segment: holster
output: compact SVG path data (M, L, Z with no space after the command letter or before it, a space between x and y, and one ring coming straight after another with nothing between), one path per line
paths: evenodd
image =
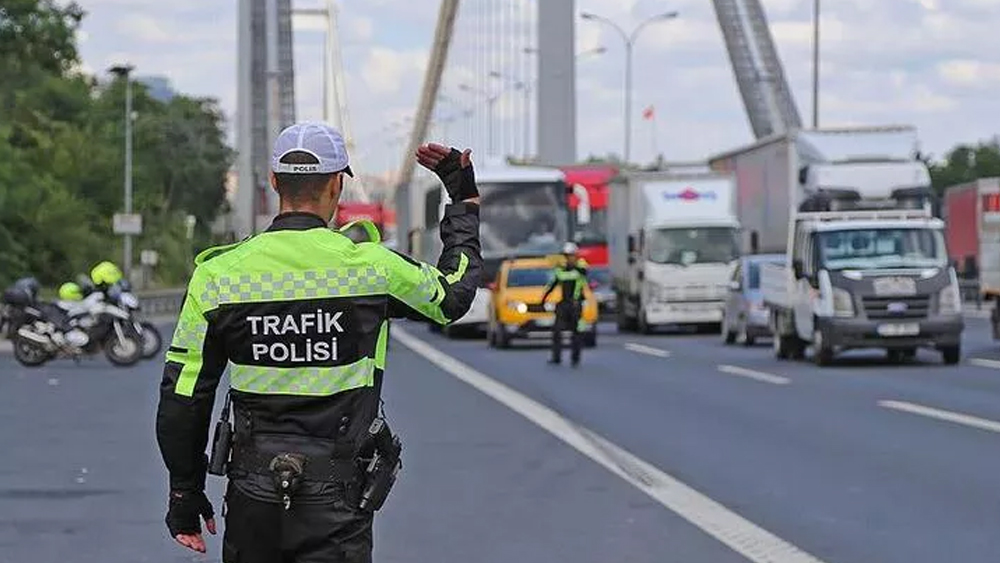
M356 505L359 510L366 512L374 512L380 509L383 505L395 483L398 473L402 466L401 461L401 453L402 447L400 439L392 434L384 418L376 418L369 427L367 445L370 452L370 457L362 460L365 464L360 497L357 501Z

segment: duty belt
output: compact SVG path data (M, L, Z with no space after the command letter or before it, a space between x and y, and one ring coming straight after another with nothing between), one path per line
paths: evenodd
M300 478L307 481L326 482L351 482L360 476L360 470L353 455L335 451L329 455L301 455L303 462ZM277 454L264 452L254 448L243 447L234 449L230 466L230 471L272 476L272 463Z

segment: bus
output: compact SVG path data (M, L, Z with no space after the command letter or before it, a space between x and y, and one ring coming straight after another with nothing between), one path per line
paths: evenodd
M501 263L506 259L559 253L565 243L570 240L571 226L569 221L567 189L564 172L554 168L512 165L496 160L487 160L481 164L476 162L476 179L482 202L480 214L480 232L484 261L484 271L476 297L468 313L446 329L447 335L463 329L484 332L488 324L491 293L489 286L495 279ZM420 259L435 264L442 249L439 234L439 222L448 199L440 183L435 178L436 185L425 192L425 227L421 236Z

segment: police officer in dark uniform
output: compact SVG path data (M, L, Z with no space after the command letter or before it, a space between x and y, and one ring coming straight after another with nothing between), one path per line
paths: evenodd
M443 249L437 266L419 262L372 242L357 242L328 227L341 195L344 174L352 175L344 140L339 132L322 123L303 123L285 129L274 144L271 183L280 196L280 212L267 231L235 244L207 250L199 254L165 364L156 423L157 440L169 474L169 504L166 523L172 537L191 550L206 552L200 521L215 534L214 510L204 491L207 470L229 476L224 505L226 523L222 559L224 563L366 563L371 561L373 516L385 494L398 466L399 442L387 429L380 407L380 391L386 360L390 317L424 318L443 325L462 317L471 305L483 269L479 236L479 198L469 153L433 144L420 146L415 158L441 178L451 199L439 226ZM223 419L218 425L211 460L205 455L216 389L227 365L230 369L224 418L234 417L231 436Z
M546 288L541 303L546 302L550 294L559 286L561 297L555 308L555 319L552 329L551 357L548 363L561 364L562 336L564 331L569 331L571 335L571 364L576 367L580 361L582 338L579 327L584 297L584 288L587 282L586 273L586 262L577 256L578 249L576 243L568 242L563 249L565 263L554 268L552 278Z

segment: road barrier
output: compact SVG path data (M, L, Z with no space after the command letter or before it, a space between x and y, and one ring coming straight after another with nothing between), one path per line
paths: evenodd
M144 315L149 317L166 316L176 316L180 312L185 294L185 288L172 289L150 290L137 292L136 295L140 302L141 310Z

